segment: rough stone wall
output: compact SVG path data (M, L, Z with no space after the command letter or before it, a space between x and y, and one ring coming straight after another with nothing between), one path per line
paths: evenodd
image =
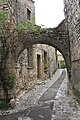
M21 63L20 63L18 67L19 67L18 70L19 70L18 72L22 71L21 72L20 74L19 72L18 79L19 80L17 85L18 87L16 88L21 89L26 89L26 88L33 80L33 83L35 79L34 78L34 74L32 69L33 65L32 66L33 62L33 47L31 46L29 46L27 50L26 48L21 54L19 59ZM28 12L27 14L27 9L29 9L31 13L30 14L30 21L31 23L35 23L35 10L34 1L32 0L18 0L15 7L14 8L14 12L16 12L15 16L16 15L15 17L14 15L16 22L16 24L20 24L18 23L23 22L29 19L27 17Z
M22 52L24 50L31 45L36 44L45 44L50 45L54 47L60 51L63 55L66 63L67 64L67 68L69 71L70 65L70 53L69 49L70 45L69 42L69 38L67 28L66 19L64 20L60 23L58 27L54 28L46 29L41 29L43 30L39 31L40 33L38 36L36 33L29 31L25 31L19 34L18 35L17 31L13 32L7 39L9 42L9 53L7 61L7 68L11 73L15 73L16 71L16 69L17 65L16 67L17 61L19 56ZM51 63L51 67L50 65L51 70L52 70L53 63ZM30 70L29 75L32 74L32 70ZM13 11L14 7L13 6L13 10L11 6L11 9L14 14L14 11ZM22 82L21 80L20 84L20 86ZM52 75L51 71L50 73ZM21 1L19 2L21 3ZM19 4L21 5L23 4ZM16 17L15 18L16 20ZM23 66L24 68L24 65Z
M36 75L37 78L37 68L38 70L37 65L37 55L40 55L41 59L41 64L39 70L40 68L40 74L41 72L40 79L43 79L44 80L49 78L50 76L51 78L56 68L56 64L55 53L55 49L53 47L46 45L41 44L37 44L34 48L34 53L33 51L34 57L34 66L37 66L35 67ZM46 54L46 64L45 62L44 58L45 59L44 51ZM52 62L54 62L52 66L51 67ZM51 71L51 75L50 73Z
M37 81L37 80L41 79L39 80L43 80L43 81L49 78L50 76L51 78L53 74L56 69L56 64L55 53L55 49L52 47L47 45L37 44L38 45L33 45L33 67L29 67L28 64L28 52L26 48L20 56L18 60L18 62L16 68L16 73L18 80L17 82L16 80L16 93L17 95L19 91L24 89L28 89L31 85L34 85ZM47 65L48 65L45 70L44 67L45 63L44 60L44 50L47 54ZM40 66L37 66L37 60L38 62L37 55L40 55ZM38 69L40 70L40 74L39 78L37 76Z
M1 2L0 0L1 5L0 3L0 11L5 10L7 10L9 14L8 13L9 20L8 18L8 22L12 23L8 25L11 27L12 26L13 28L21 22L27 20L27 9L29 9L31 13L30 14L30 20L33 24L35 21L35 12L34 1L32 0L8 0L7 5L6 2ZM16 74L16 70L18 66L17 65L17 61L14 60L11 54L11 50L9 47L9 51L8 58L6 61L7 69L8 69L10 73L12 73ZM2 60L2 55L1 50L2 52L2 46L1 48L2 44L1 39L2 36L0 36L0 68L1 66L2 62L1 58ZM24 54L26 50L25 50L22 55L22 57L24 56L23 65L22 63L24 69L25 69L24 67L24 63L26 55L25 53L25 56ZM2 91L1 94L1 98L4 98L4 94L3 93L4 93L2 89L0 90ZM19 81L18 83L20 84L17 86L21 86L22 82L23 83L22 78L21 82ZM6 38L6 40L9 44L10 42L9 40L8 42ZM11 31L11 28L8 29ZM6 33L8 34L8 30ZM9 94L11 94L10 91ZM5 54L4 52L3 55ZM24 74L26 74L25 72ZM17 81L16 82L17 84ZM25 82L24 83L25 85Z
M57 49L63 54L67 67L68 71L70 67L70 60L69 56L70 58L69 44L70 46L69 42L69 38L66 24L66 20L63 20L59 25L59 26L55 28L43 29L41 30L39 35L34 33L34 31L32 32L33 31L28 31L26 30L22 32L20 32L20 34L16 31L11 34L11 37L10 35L8 39L10 42L10 48L7 64L8 71L9 70L13 73L15 71L16 67L16 63L18 59L18 58L22 52L24 50L30 46L30 45L39 44L46 44L50 46L51 44L51 46L56 48ZM29 75L32 75L32 70L28 70ZM49 70L52 70L52 67L54 63L52 63L50 67L51 69ZM21 80L19 88L20 88L21 84L22 82L23 84L22 80ZM51 75L52 75L51 71L50 74ZM19 87L15 88L18 90L17 88Z
M67 67L69 73L70 65L71 65L70 60L70 48L69 50L70 46L69 36L68 34L66 20L63 20L59 25L59 26L55 28L43 29L40 31L40 35L38 35L32 31L33 32L27 31L27 30L22 33L19 34L18 35L16 31L17 36L16 34L16 36L14 34L14 32L10 38L8 38L13 40L11 42L12 46L12 52L14 49L15 56L14 54L16 60L19 54L20 54L22 50L31 45L36 44L45 44L50 45L54 47L61 52L65 60ZM17 37L15 39L14 41L13 36Z
M27 85L28 87L28 85L33 82L34 83L36 82L37 78L37 55L38 53L41 57L41 68L38 68L42 70L41 71L40 79L46 79L50 77L50 69L45 70L45 73L44 70L44 60L42 60L43 54L42 45L35 45L33 46L29 46L27 50L26 48L21 54L17 65L16 68L18 80L17 82L17 86L16 88L18 92L20 88L21 89L25 89ZM35 21L35 10L34 1L30 0L18 0L16 4L16 1L12 1L13 5L12 10L13 8L13 16L17 24L26 20L27 20L27 10L28 8L31 12L31 22L34 23ZM54 68L53 71L51 66L51 76L52 76L55 69L55 65L54 66ZM46 47L48 51L48 48L43 45L44 46L44 50L46 50ZM26 61L26 65L25 62L25 60ZM29 57L29 61L28 59ZM19 62L20 60L20 64ZM55 64L55 62L53 63ZM26 60L25 59L26 57Z
M64 0L65 7L64 11L65 9L65 15L67 19L68 25L69 34L70 42L71 59L71 80L72 86L79 90L80 88L80 0Z
M67 63L68 74L70 72L71 72L70 76L71 74L70 82L72 86L73 88L73 86L77 89L79 90L80 89L79 85L80 87L80 0L64 0L65 7L64 9L66 18L67 19L62 22L61 23L57 28L47 29L46 29L41 32L40 31L40 36L37 36L31 33L29 33L26 31L19 35L16 31L14 36L13 32L6 40L8 40L10 44L9 48L9 52L7 61L7 69L11 71L13 73L15 73L15 65L17 58L17 54L18 56L20 52L31 44L47 44L52 46L59 50L63 55L66 63ZM17 10L17 4L14 3L17 1L13 0L9 0L9 3L10 17L14 18L14 23L17 19L16 25L18 22L18 14L16 14ZM22 14L21 10L23 9L20 10L21 14ZM29 2L31 1L29 0L28 0ZM20 1L19 1L20 3L22 2ZM13 4L11 3L12 1L13 3ZM34 14L34 9L33 12ZM28 7L30 7L29 5ZM15 8L16 6L16 10ZM0 44L2 44L1 42Z
M27 20L27 10L28 8L31 12L31 17L30 15L31 19L31 23L32 21L35 22L35 10L34 1L32 0L9 0L9 12L11 16L11 18L13 21L13 23L14 21L17 26L19 23Z

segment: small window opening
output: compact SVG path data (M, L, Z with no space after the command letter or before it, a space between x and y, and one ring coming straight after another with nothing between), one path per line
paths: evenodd
M30 22L31 18L31 12L28 8L27 10L27 18Z

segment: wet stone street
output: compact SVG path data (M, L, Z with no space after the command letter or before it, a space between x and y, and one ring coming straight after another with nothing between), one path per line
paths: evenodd
M28 93L25 92L23 95L23 93L17 98L16 107L12 110L5 111L4 110L3 115L0 116L0 120L80 120L80 109L77 103L71 96L67 95L67 86L68 80L66 70L61 70L61 69L57 71L51 80L46 81L45 84L41 83L40 85L36 85L35 88L37 88L32 90Z

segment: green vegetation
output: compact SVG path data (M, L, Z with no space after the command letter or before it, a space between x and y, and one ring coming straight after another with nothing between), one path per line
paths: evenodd
M6 97L6 101L8 101L8 90L13 88L14 86L15 76L7 72L6 71L6 62L8 55L8 51L9 49L8 44L6 40L6 36L5 38L6 34L6 31L9 31L5 28L8 28L6 27L8 18L8 12L6 11L0 11L0 33L2 37L1 36L2 48L0 50L1 55L2 53L0 68L0 79L2 84L0 85L3 89Z
M8 100L8 91L9 89L13 89L14 85L15 85L15 81L16 77L12 74L7 71L6 70L6 62L8 57L9 51L9 45L7 41L6 36L8 34L8 30L10 29L8 29L10 25L8 22L8 17L9 19L8 15L8 11L4 9L3 8L0 12L0 32L1 40L0 38L2 45L2 46L0 50L1 57L0 72L0 83L1 81L0 87L2 87L3 88L6 99L6 103ZM6 104L4 101L0 103L2 107L6 106ZM3 1L5 0L1 0L0 2L3 2L4 5L7 1L8 0Z
M5 109L9 108L10 106L10 104L4 100L0 100L0 109L4 110Z
M63 60L61 60L59 61L62 69L66 68L65 61Z
M6 89L13 89L15 84L16 79L15 75L9 73L5 73L4 77L5 83L4 81L3 88Z
M8 90L13 89L15 85L16 81L16 76L15 75L8 72L5 72L5 70L3 71L2 69L0 72L0 77L1 83L0 87L2 87L4 91L5 97L7 99L4 99L8 102L9 99L8 94Z
M4 11L0 12L0 31L4 29L6 23L8 18L8 13L9 12Z
M16 79L16 76L8 72L6 66L6 62L8 58L9 52L9 44L6 38L7 37L10 30L9 28L11 28L11 23L10 23L11 21L9 19L9 15L7 10L4 9L0 11L0 32L2 47L0 50L1 57L1 61L0 62L1 62L0 67L0 83L1 81L0 87L1 87L3 88L6 99L5 101L8 102L8 92L9 90L14 88ZM18 33L23 33L23 31L30 31L28 32L37 36L40 36L42 31L41 26L39 26L35 25L32 21L32 23L28 21L24 21L20 23L19 23L14 30L18 31ZM1 108L5 108L4 107L6 103L4 101L0 103ZM5 0L5 3L4 0L0 0L0 3L4 3L3 4L7 3L8 0Z
M3 10L5 11L0 11L0 32L1 34L5 32L2 32L6 30L5 29L8 19L8 11Z
M42 30L41 27L42 26L34 25L36 24L29 22L31 21L26 21L19 23L18 26L17 25L15 29L19 32L21 33L22 32L26 30L29 31L29 32L39 36L40 35Z
M8 16L8 12L6 11L1 11L0 14L0 23L4 23L5 21L6 19L7 21Z

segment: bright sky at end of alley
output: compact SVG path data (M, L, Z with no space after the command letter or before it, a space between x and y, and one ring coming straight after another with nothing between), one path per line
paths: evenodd
M44 27L54 27L58 26L58 25L64 18L64 14L63 10L64 10L63 0L34 0L35 2L35 13L36 23L37 25L41 25L41 24L46 26Z

